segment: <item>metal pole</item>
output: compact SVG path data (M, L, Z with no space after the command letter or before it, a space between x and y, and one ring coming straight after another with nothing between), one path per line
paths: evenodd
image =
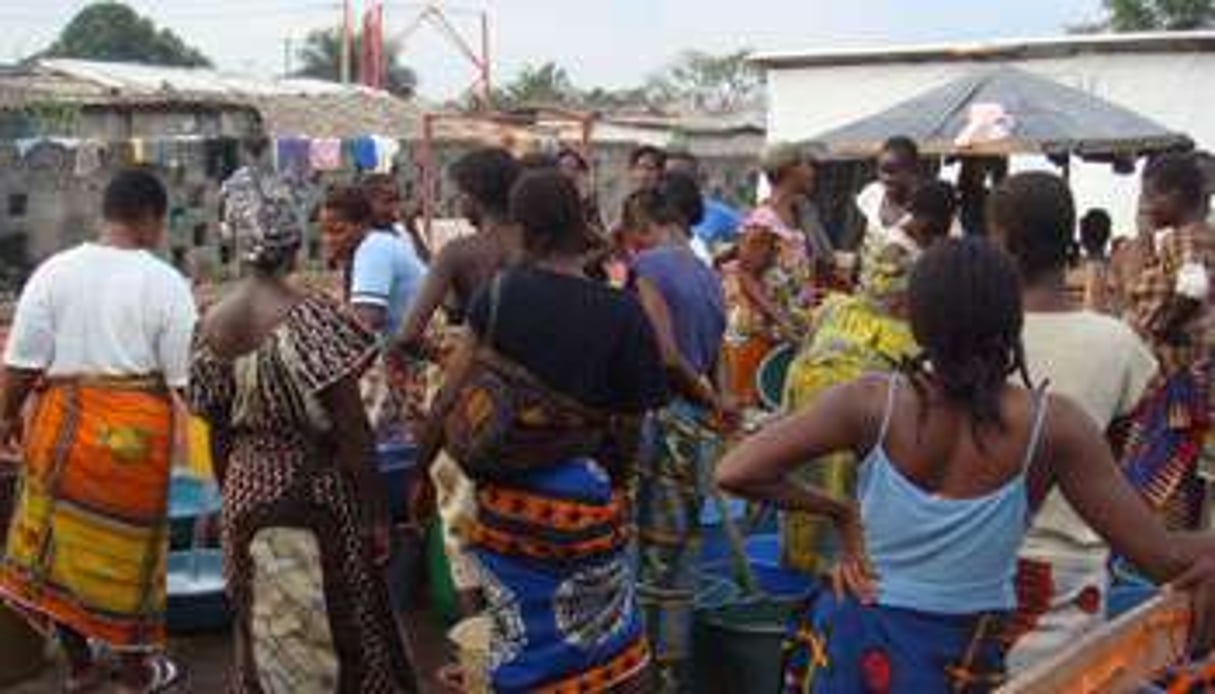
M351 56L352 38L351 11L350 0L343 0L342 46L340 60L340 79L342 84L349 84L351 75Z
M486 110L493 110L492 97L491 67L488 11L481 11L481 36L482 40L481 63L483 96L483 105Z
M283 77L290 77L292 72L292 66L291 62L292 58L292 39L289 33L284 40L284 68Z
M436 174L435 170L436 166L434 146L434 126L437 115L427 112L423 117L422 147L420 154L421 164L423 223L423 232L427 243L433 250L435 245L433 222L436 214L435 195L434 189Z

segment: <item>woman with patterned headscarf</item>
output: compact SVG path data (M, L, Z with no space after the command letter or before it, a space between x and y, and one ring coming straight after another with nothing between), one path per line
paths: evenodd
M891 229L880 246L874 248L861 274L857 295L830 294L813 314L811 331L790 368L785 387L785 409L792 414L806 407L826 389L858 377L867 372L891 370L915 351L915 343L905 319L907 291L912 269L924 249L950 232L956 208L955 190L947 183L933 180L918 187L908 201L908 216L900 225ZM835 552L829 525L808 514L792 512L784 514L781 533L782 557L787 566L817 573L831 566ZM849 495L856 482L851 453L840 452L808 470L812 482L839 496Z
M384 494L375 477L373 439L359 394L358 379L376 354L375 338L338 304L297 290L288 281L302 241L302 229L286 191L273 180L254 173L226 187L226 223L244 265L244 277L204 318L195 339L188 399L192 408L212 425L215 471L223 493L223 540L228 595L236 617L234 691L417 691L414 673L390 605L381 567L387 557L387 515Z

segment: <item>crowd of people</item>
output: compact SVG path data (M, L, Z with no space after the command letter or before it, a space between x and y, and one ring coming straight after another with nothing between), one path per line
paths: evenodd
M58 639L68 659L67 692L88 692L113 679L127 692L161 691L179 681L180 667L164 654L166 507L176 425L187 409L208 423L222 506L224 573L235 622L232 691L417 692L421 675L390 597L391 515L375 455L391 444L416 444L416 474L406 496L415 521L437 515L461 613L489 619L486 673L444 667L441 678L457 691L484 676L493 691L686 692L693 679L691 614L697 593L701 510L714 488L780 510L782 564L815 578L787 633L782 680L787 691L988 691L1102 623L1114 564L1193 592L1195 653L1210 648L1215 630L1215 536L1202 533L1204 490L1198 471L1211 434L1212 274L1215 258L1206 183L1193 154L1161 154L1144 167L1140 228L1108 254L1112 224L1101 210L1078 217L1066 180L1045 171L1006 176L985 194L985 209L960 221L957 189L931 175L911 139L887 141L877 160L878 179L855 200L865 229L855 254L838 250L815 217L815 183L823 165L809 148L773 145L759 162L769 194L745 214L704 192L701 165L691 154L641 147L629 160L633 190L610 225L593 194L587 158L575 150L522 158L497 147L471 151L448 171L474 233L433 250L404 215L395 179L380 174L329 191L316 212L328 265L341 280L334 295L293 281L308 219L264 161L264 140L246 144L247 163L224 184L220 214L243 275L199 309L187 281L154 255L163 240L166 192L153 174L137 169L117 174L104 193L101 236L48 259L23 287L5 353L0 445L21 447L22 483L0 571L0 598ZM795 352L784 381L782 411L758 417L757 371L780 345Z

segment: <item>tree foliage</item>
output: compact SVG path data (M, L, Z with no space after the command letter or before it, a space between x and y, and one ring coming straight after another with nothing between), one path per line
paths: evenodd
M84 8L63 28L56 41L43 52L43 56L93 60L193 67L207 67L212 63L202 52L188 45L171 30L157 27L150 19L141 16L125 4L118 2L97 2Z
M749 51L744 50L722 55L715 55L697 51L688 51L682 54L662 73L650 80L647 89L650 102L698 112L723 113L753 109L762 105L764 94L764 84L762 72L747 61Z
M1121 32L1163 30L1174 31L1198 29L1215 26L1215 0L1103 0L1108 14L1108 24L1110 29Z
M307 77L335 82L341 79L342 28L336 27L313 31L306 36L296 55L302 66L295 72L296 76ZM401 46L398 42L386 41L383 50L387 64L386 87L389 92L404 97L410 97L415 93L418 82L416 71L401 62ZM358 76L362 44L361 33L355 32L352 37L350 60L352 80Z
M576 86L565 69L554 62L526 66L514 80L494 91L494 106L507 110L533 106L551 106L609 111L629 109L691 111L721 113L752 109L762 105L763 93L763 75L746 61L747 51L718 55L690 51L682 54L665 69L637 87L614 89L599 87L583 90Z
M556 107L576 107L582 104L583 98L564 68L552 62L548 62L538 66L526 65L511 83L494 90L493 100L496 107L507 110L531 107L547 106Z

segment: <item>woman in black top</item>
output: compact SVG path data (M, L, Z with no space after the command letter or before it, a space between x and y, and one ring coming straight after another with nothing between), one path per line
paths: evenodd
M527 261L502 273L472 302L468 319L473 335L441 396L435 419L450 431L467 417L493 422L506 431L497 458L471 453L464 436L444 442L446 449L476 481L476 517L469 522L464 539L477 564L482 596L492 621L490 680L493 691L647 691L650 656L634 595L634 578L627 555L629 518L626 486L635 452L628 436L619 435L667 398L662 361L646 315L635 297L592 282L584 276L585 223L575 186L557 170L527 173L511 195L511 214L522 229ZM476 390L505 372L508 395L478 399ZM529 408L512 409L523 391ZM481 432L476 422L467 425L475 438ZM489 401L489 411L470 405Z

